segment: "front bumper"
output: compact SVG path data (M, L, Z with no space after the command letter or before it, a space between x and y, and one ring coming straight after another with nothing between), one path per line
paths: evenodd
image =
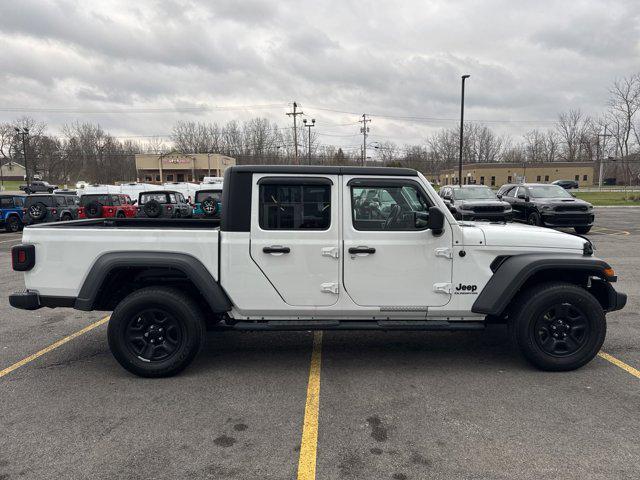
M546 226L555 227L565 227L588 226L592 226L594 222L595 216L593 213L585 212L557 212L553 211L547 212L542 211L541 214L542 220Z

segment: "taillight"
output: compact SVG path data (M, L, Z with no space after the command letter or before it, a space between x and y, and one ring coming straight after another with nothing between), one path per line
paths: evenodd
M108 215L109 214L113 213L113 209L108 209L107 213L108 211Z
M24 208L22 210L23 215L26 214L27 210L28 209Z
M171 206L167 206L167 210L170 211L172 210L172 207Z
M14 271L27 271L32 269L35 264L35 246L30 244L19 244L11 248L12 260L12 267Z
M52 214L57 214L57 210L56 209L52 209Z

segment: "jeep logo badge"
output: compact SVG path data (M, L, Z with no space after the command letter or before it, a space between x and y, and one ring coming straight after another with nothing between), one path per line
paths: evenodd
M459 285L455 287L455 294L476 294L477 289L477 285L473 284L474 285L464 285L460 283Z

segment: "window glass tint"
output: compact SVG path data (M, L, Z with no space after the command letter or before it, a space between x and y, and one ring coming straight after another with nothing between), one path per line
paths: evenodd
M530 192L530 196L534 198L572 198L572 196L563 188L557 185L541 185L537 186L533 186L529 187Z
M49 207L53 206L53 200L51 196L31 196L29 197L28 197L25 203L27 207L28 207L37 203L41 203Z
M169 199L170 199L169 203L175 204L176 202L176 195L174 193L170 193L169 195Z
M56 198L55 196L56 202L56 204L59 206L66 206L66 204L65 197L61 196L57 196Z
M220 202L221 200L221 191L198 191L195 195L195 201L196 203L200 203L205 199L209 197L210 197L216 202Z
M331 204L331 185L288 185L266 184L259 187L259 223L261 228L268 230L326 230L330 227Z
M513 197L515 197L515 194L517 190L517 187L514 187L512 188L506 192L505 192L504 196Z
M103 194L105 195L84 195L81 197L80 204L85 207L91 203L96 202L104 206L109 204L109 195Z
M0 208L13 208L13 198L9 197L2 197L4 198L0 198Z
M404 186L372 187L351 187L353 224L357 230L416 230L414 212L428 213L429 206L423 194L413 185Z
M121 205L120 204L120 199L118 195L111 195L111 199L112 205L117 206Z
M24 198L20 197L16 197L15 196L14 201L16 207L20 207L24 206Z
M151 200L155 200L162 204L168 203L167 202L167 195L163 193L146 193L140 196L140 204L144 204Z

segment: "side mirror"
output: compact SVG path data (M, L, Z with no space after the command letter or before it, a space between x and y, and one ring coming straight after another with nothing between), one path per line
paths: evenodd
M529 202L530 198L528 195L522 194L518 194L517 198L521 199L527 202Z
M570 191L570 195L575 198L576 197L575 193L571 192Z
M503 195L501 194L497 194L496 197L500 200L502 200Z
M427 225L434 235L440 235L443 231L445 218L444 214L440 208L435 206L429 207L428 221Z

